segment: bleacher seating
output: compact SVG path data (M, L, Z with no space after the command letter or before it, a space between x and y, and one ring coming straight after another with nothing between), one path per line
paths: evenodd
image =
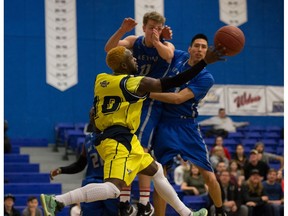
M263 126L255 125L250 125L247 127L248 131L253 132L257 132L261 133L265 131L267 129Z
M20 154L20 147L18 146L12 145L11 152L13 154Z
M4 163L23 163L21 162L25 163L29 163L29 155L22 155L16 154L10 153L12 154L5 154L4 157Z
M39 164L23 163L6 163L4 167L4 173L11 172L39 172Z
M260 132L256 131L250 131L245 133L245 137L248 139L254 139L258 140L262 139L262 136Z
M4 175L4 179L9 183L34 183L50 183L49 173L42 173L34 172L36 173L30 172L26 173L12 172L14 173L9 172L5 172Z
M68 159L68 155L74 154L74 155L76 154L78 150L77 139L80 138L85 138L86 136L83 131L79 130L72 129L74 130L66 130L65 133L65 154L63 158L64 159Z
M242 132L235 132L233 133L229 133L228 136L229 139L233 139L239 141L244 138L244 136Z
M43 193L56 194L61 194L62 189L61 184L57 183L49 184L51 183L9 183L4 185L4 189L5 193L9 191L9 193L16 194L39 194Z
M77 155L81 149L81 146L83 142L78 142L78 138L85 138L84 130L86 123L81 122L75 123L69 123L62 122L57 124L56 124L54 129L55 131L55 142L54 151L58 151L58 147L60 146L64 146L65 148L65 153L63 156L63 160L69 160L68 156L71 155Z
M283 148L277 148L284 145L284 141L281 137L282 128L278 126L269 126L249 125L251 126L241 127L237 128L237 132L233 133L229 133L227 138L224 139L224 146L233 154L235 151L237 144L243 144L244 148L246 154L248 154L250 150L254 148L256 143L260 141L264 143L265 147L265 151L277 154L283 155ZM214 143L215 137L211 137L208 138L204 136L204 140L209 150Z
M37 197L39 202L41 202L39 198L41 193L58 194L62 193L62 185L58 183L51 184L50 181L49 173L40 173L39 164L35 163L30 163L30 159L28 154L20 154L20 147L30 147L34 146L37 147L48 146L48 141L45 139L11 139L12 147L12 153L4 154L4 194L10 193L14 195L16 199L16 203L15 208L21 212L26 206L27 198L32 195ZM63 211L56 215L61 216L69 216L69 207L65 207ZM42 207L39 205L40 209Z
M28 147L33 147L31 146L36 147L47 147L48 145L48 140L43 138L30 138L32 139L26 138L14 138L9 140L11 140L12 147L13 146L19 146L19 147L23 146Z

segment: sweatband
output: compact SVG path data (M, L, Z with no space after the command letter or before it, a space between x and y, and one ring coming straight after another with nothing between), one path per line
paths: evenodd
M178 75L171 77L165 77L160 79L162 89L162 93L163 92L175 87L179 87L192 79L200 73L204 68L207 65L205 61L203 60L202 60L189 69L184 71L184 72L178 74Z
M64 167L60 167L62 175L63 174L73 174L83 171L87 164L87 158L82 155L80 155L79 159L74 163L68 166Z

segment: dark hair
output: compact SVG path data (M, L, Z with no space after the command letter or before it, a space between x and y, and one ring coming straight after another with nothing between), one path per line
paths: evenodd
M225 109L223 108L219 108L218 113L222 112L220 111L225 111Z
M190 46L192 46L193 42L197 39L203 39L207 41L208 44L208 40L207 36L201 33L200 33L198 34L197 34L193 37L191 41Z
M15 201L15 199L14 194L13 196L10 192L9 194L5 194L4 197L4 201L9 198L13 199L14 203Z
M37 201L37 197L33 196L29 196L27 199L27 202L30 202L36 199Z

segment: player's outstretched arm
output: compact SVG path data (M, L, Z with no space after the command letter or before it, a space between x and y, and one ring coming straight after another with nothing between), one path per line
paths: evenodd
M83 143L82 150L80 156L77 161L69 165L64 167L60 167L50 171L50 179L53 180L54 180L54 177L61 174L73 174L81 172L86 167L87 163L86 153L85 148Z
M130 49L133 45L137 37L138 36L129 36L122 40L121 39L125 34L133 29L134 29L137 24L137 23L134 19L130 18L125 18L122 23L119 29L110 37L105 46L105 51L107 52L113 48L117 46L123 46Z
M210 64L219 61L224 61L223 54L215 49L209 48L206 54L205 58L189 69L173 77L166 77L159 79L155 79L147 77L145 77L141 80L140 85L137 91L138 95L143 95L147 92L160 92L165 91L171 88L178 87L192 79L202 71L207 64Z

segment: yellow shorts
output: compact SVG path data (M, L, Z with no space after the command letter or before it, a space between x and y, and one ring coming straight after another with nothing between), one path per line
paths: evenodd
M153 159L150 154L144 152L142 147L136 135L133 135L131 143L132 147L130 153L124 145L120 143L113 139L108 138L102 141L100 145L96 146L97 150L104 161L104 179L111 178L116 178L125 181L127 185L131 184L138 173L147 167L152 163Z

